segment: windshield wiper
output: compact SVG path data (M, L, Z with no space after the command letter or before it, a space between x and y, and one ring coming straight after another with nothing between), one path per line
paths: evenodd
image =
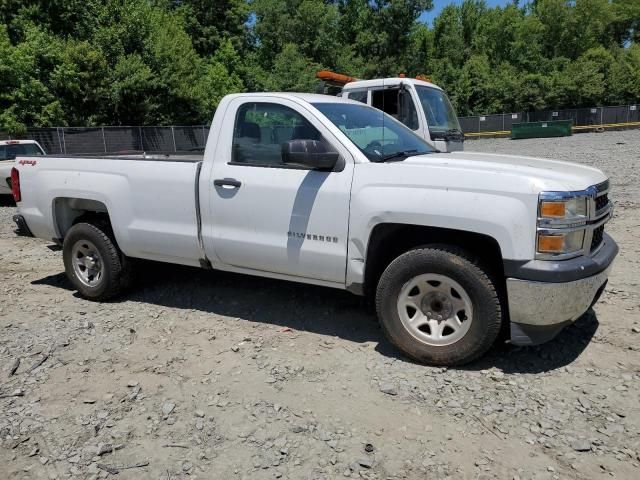
M379 162L383 162L395 159L402 158L404 159L410 156L420 155L425 154L432 153L427 151L420 151L416 149L408 150L401 151L386 155L380 158Z

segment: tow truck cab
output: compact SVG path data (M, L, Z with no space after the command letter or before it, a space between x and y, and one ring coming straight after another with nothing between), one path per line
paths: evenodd
M351 81L345 84L342 90L342 96L354 100L373 106L396 118L441 152L463 151L464 135L460 127L456 113L447 96L441 88L434 84L423 80L397 77L380 79Z

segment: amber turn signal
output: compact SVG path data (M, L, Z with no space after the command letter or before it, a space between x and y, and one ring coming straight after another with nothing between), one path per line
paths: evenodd
M548 201L542 201L540 205L540 213L541 217L564 218L566 214L566 202Z
M564 245L565 235L542 235L542 234L538 236L538 251L542 253L558 253L563 251Z

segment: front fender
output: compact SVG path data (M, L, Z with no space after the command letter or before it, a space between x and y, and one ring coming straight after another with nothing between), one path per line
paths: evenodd
M425 187L421 186L397 188L393 186L373 185L362 188L352 198L347 274L347 285L364 283L364 267L369 240L375 227L381 224L391 223L430 227L437 227L481 234L492 238L497 242L505 259L531 259L535 250L536 196L532 195L513 196L513 194Z

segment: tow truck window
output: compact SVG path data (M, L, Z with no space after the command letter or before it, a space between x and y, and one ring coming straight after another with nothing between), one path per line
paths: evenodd
M348 99L353 100L366 104L368 100L368 91L366 90L353 90L348 93Z
M436 134L456 131L462 134L459 123L454 109L445 93L440 90L431 87L417 86L416 89L419 98L424 110L432 137Z
M395 118L413 130L417 130L419 125L416 107L411 97L411 93L403 88L389 88L385 89L372 91L372 106L381 110Z
M0 160L14 159L18 156L41 156L45 153L35 144L10 144L8 145L0 145Z
M282 159L282 144L291 140L298 139L321 140L321 133L307 121L301 114L290 108L282 105L270 103L246 103L239 108L236 117L234 131L232 151L232 163L259 166L284 166Z

